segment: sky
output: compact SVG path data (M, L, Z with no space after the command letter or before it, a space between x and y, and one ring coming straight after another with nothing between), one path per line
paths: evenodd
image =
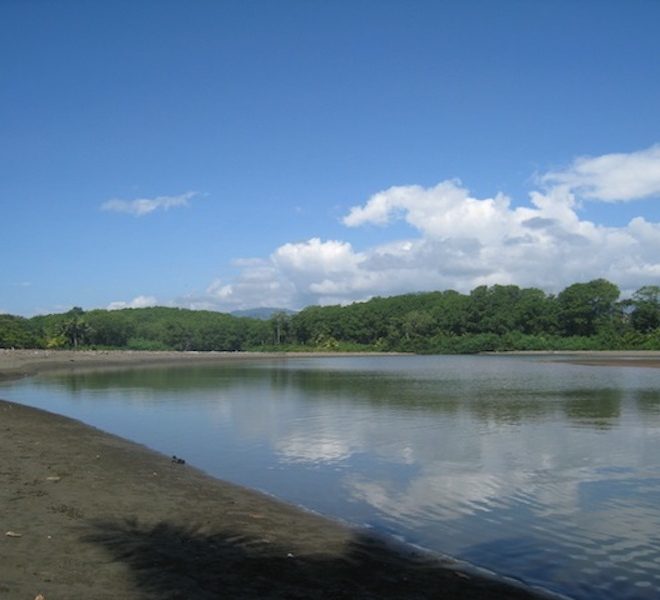
M148 1L0 0L0 311L26 316L70 310L158 305L227 311L265 306L296 309L312 304L342 304L401 293L451 289L467 292L479 285L514 284L555 293L573 283L603 277L617 284L626 296L645 285L660 285L660 0L334 0Z

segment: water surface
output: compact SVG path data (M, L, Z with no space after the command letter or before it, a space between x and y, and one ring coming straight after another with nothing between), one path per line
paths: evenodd
M642 599L660 597L660 370L628 367L589 367L524 357L364 357L264 359L253 363L44 376L4 385L0 390L2 397L64 414L186 460L216 476L256 488L330 516L375 529L505 575L580 599Z

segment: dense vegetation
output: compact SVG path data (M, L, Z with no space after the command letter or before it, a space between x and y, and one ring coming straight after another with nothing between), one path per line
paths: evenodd
M574 283L555 296L536 289L508 285L480 286L467 295L451 291L409 294L343 306L311 306L295 314L277 313L267 320L233 316L217 312L158 307L109 311L73 309L66 313L25 318L0 314L0 348L114 348L156 350L236 351L242 350L358 350L406 351L430 353L465 353L500 350L660 349L660 286L644 286L629 299L620 300L620 289L602 278L585 283Z

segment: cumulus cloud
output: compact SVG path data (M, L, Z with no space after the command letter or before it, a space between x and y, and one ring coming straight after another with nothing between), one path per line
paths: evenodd
M475 197L458 179L445 180L432 187L396 186L376 193L364 203L350 208L342 222L351 229L367 226L387 227L400 220L412 227L410 237L359 250L346 241L315 238L283 244L267 257L240 261L240 276L232 281L216 281L198 298L190 300L189 305L224 310L261 306L302 307L311 304L334 304L415 291L454 289L466 293L478 285L515 284L556 292L571 283L604 277L618 284L626 293L660 280L660 225L639 215L623 226L605 226L580 217L580 200L590 198L606 201L641 199L660 192L660 145L643 151L576 160L570 168L541 176L542 189L531 192L527 202L516 205L502 193L484 198Z
M147 296L141 295L136 297L132 300L128 302L122 301L116 301L111 303L107 306L107 310L118 310L128 308L142 308L146 307L155 306L157 302L156 298L152 296Z
M564 186L587 199L609 202L628 201L660 195L660 145L655 145L647 149L626 154L616 153L595 157L581 157L575 160L571 166L565 170L550 172L539 178L542 182L551 186Z
M195 192L190 191L178 196L161 196L153 198L140 198L133 200L112 199L105 202L101 205L101 210L106 211L124 213L138 217L146 215L158 210L168 210L171 208L188 206L191 199L199 194Z
M271 260L253 259L240 261L242 270L236 279L231 282L226 282L220 279L215 280L209 285L204 294L186 297L182 303L189 308L228 311L261 307L287 307L296 305L296 291L294 283L286 278L277 268Z

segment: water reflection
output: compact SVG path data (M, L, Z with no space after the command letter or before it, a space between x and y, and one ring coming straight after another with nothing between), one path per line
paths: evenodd
M579 598L656 598L660 576L660 372L653 370L615 368L607 369L493 357L366 357L362 359L303 359L232 366L89 373L37 379L16 384L3 395L61 412L178 455L216 475L269 492L320 511L388 531L424 545Z
M562 409L566 417L580 424L591 424L595 427L612 425L620 414L622 400L634 394L639 398L641 410L660 412L660 391L653 389L630 390L624 387L590 387L575 388L555 380L550 386L544 377L516 381L508 372L508 378L499 377L500 381L491 381L488 376L457 376L445 369L430 374L424 370L419 373L402 371L326 371L322 369L296 368L283 361L265 365L261 364L239 367L201 367L181 369L140 369L112 372L106 371L45 377L35 381L48 388L53 383L77 396L91 391L113 391L121 393L128 400L163 402L159 392L217 390L233 390L254 387L255 391L282 392L293 388L303 393L304 401L365 402L380 407L417 411L421 409L436 412L454 413L467 409L479 419L504 423L518 423L544 419ZM526 365L538 368L533 362Z

